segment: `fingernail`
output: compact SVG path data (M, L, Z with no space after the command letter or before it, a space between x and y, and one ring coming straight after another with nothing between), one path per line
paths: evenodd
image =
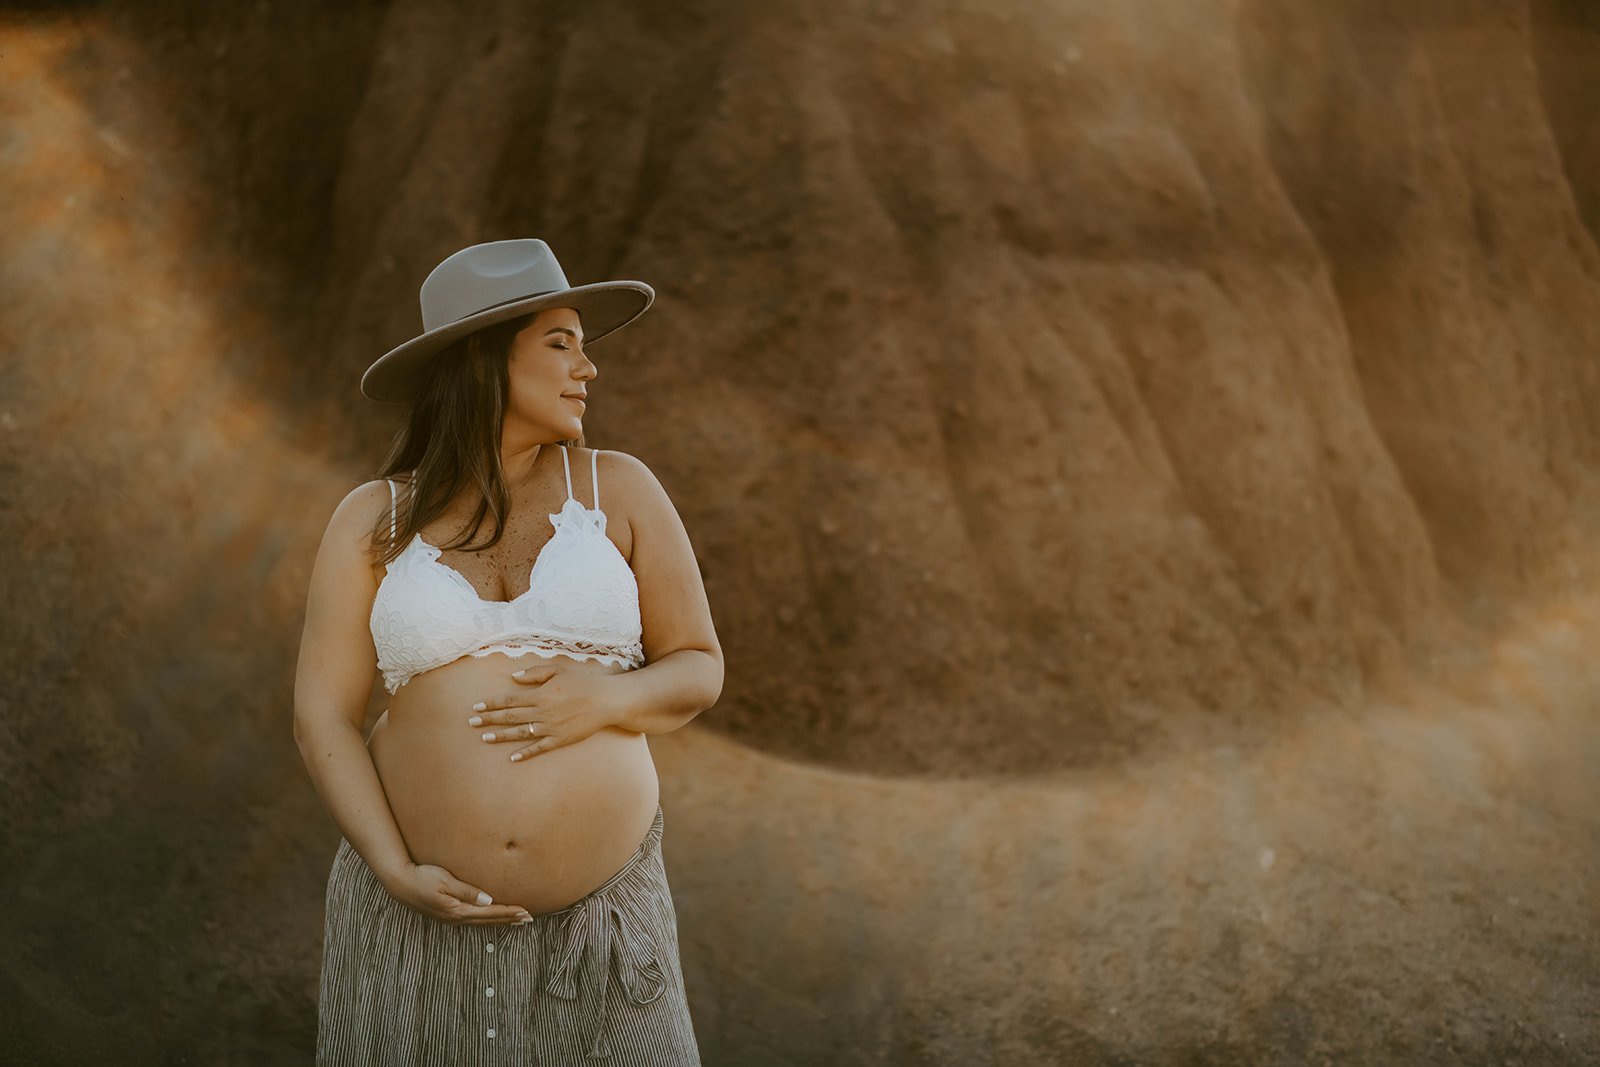
M526 672L525 669L521 669L514 671L512 676L519 679L523 678Z
M486 742L493 740L494 736L493 732L485 732L482 736L482 740Z
M518 752L512 754L510 758L512 762L519 761L522 757L524 753Z
M485 906L492 904L492 898L485 892L480 891L477 899L479 904Z
M519 920L519 924L525 924L533 922L533 916L524 914Z
M482 718L475 715L469 718L469 724L475 726L482 725Z
M478 702L472 706L472 710L477 711L482 711L486 710L486 703L482 702Z

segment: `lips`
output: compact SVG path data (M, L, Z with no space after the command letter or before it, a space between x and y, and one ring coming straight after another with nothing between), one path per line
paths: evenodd
M586 407L586 397L567 394L562 394L564 398L576 400L581 403Z

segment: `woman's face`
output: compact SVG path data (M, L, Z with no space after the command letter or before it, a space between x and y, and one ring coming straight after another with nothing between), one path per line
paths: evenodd
M549 308L539 311L531 323L514 336L508 358L509 392L506 411L506 429L518 428L539 442L580 437L586 404L577 398L586 394L588 383L597 376L597 368L582 351L583 331L578 311L571 308Z

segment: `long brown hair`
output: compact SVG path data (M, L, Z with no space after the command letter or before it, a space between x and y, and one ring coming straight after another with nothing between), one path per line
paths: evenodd
M468 550L479 551L499 542L509 508L509 494L501 463L501 433L509 384L508 362L513 338L536 317L531 313L490 326L458 339L431 359L376 477L395 479L398 491L394 537L390 539L390 511L384 508L372 532L372 550L376 566L393 560L422 528L442 513L461 491L471 486L479 500L470 526L455 542L440 548L459 549L472 543L486 517L493 517L489 540ZM583 447L582 434L561 444Z

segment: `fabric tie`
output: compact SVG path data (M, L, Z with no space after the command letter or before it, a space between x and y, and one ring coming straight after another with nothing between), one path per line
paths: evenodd
M577 972L581 964L584 974L582 984L593 1005L590 1009L593 1035L587 1056L592 1059L608 1058L611 1052L605 1033L610 960L615 957L618 974L628 998L641 1006L658 999L667 988L657 943L650 932L649 917L639 914L639 905L626 892L615 897L599 892L575 907L563 924L564 943L545 987L550 994L572 1001L578 998Z

